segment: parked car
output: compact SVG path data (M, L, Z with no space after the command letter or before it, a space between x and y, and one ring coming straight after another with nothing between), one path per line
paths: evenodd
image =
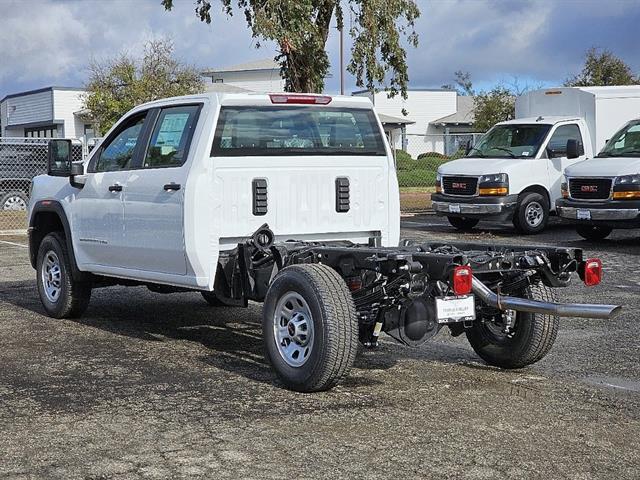
M456 336L465 333L474 350L488 363L506 368L519 368L544 358L556 338L559 316L608 318L618 311L618 306L556 304L554 288L566 286L576 273L589 285L600 283L602 264L576 249L432 242L399 244L399 192L392 154L370 101L365 98L291 94L210 94L165 99L139 106L124 116L83 164L71 164L69 142L55 139L50 145L49 175L34 178L29 215L30 255L42 303L48 315L57 318L80 316L88 306L92 289L116 284L143 285L158 293L197 291L213 306L247 306L248 301L264 302L262 328L266 357L285 386L300 391L327 390L341 380L353 365L359 342L373 348L383 331L407 346L417 346L432 338L444 326Z
M640 118L628 123L611 138L596 158L581 162L566 169L562 192L563 198L556 201L556 208L559 216L565 221L575 224L577 233L586 239L599 240L606 238L613 229L631 229L640 228Z
M47 172L47 144L40 139L34 141L22 139L13 139L9 137L0 139L0 210L27 210L30 189L32 178ZM82 144L73 143L72 148L72 154L74 159L78 160L82 159Z
M439 215L447 216L451 224L458 229L471 229L481 220L512 221L517 230L526 234L536 234L546 227L549 217L555 210L555 201L560 198L564 170L574 164L592 157L621 124L637 116L640 106L640 86L624 87L592 87L545 89L523 95L516 100L516 119L496 124L464 158L446 163L439 167L435 194L432 195L433 210Z

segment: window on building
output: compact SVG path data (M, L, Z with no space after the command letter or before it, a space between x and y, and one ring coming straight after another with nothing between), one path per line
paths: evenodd
M25 128L25 137L30 138L58 138L57 126L53 125L54 126L35 127L29 128Z

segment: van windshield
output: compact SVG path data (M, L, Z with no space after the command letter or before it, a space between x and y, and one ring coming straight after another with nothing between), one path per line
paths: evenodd
M238 107L222 107L211 152L211 156L265 156L304 155L386 155L384 140L373 111L369 109L334 108L322 106L292 106Z
M640 153L640 120L636 120L627 124L612 137L606 144L597 156L598 157L638 157Z
M479 157L504 158L530 158L535 157L549 131L551 126L547 124L536 124L532 125L524 124L512 124L510 125L498 125L494 127L485 135L481 139L478 144L471 149L467 157L475 158Z

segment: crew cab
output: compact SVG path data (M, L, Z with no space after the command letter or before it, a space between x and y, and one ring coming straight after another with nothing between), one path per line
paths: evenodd
M436 182L436 193L432 195L432 206L437 215L447 216L453 226L462 230L472 228L481 220L512 221L517 230L526 234L536 234L546 227L550 215L555 213L555 201L560 198L564 170L579 162L591 158L622 123L635 117L640 106L640 88L636 86L624 87L589 87L546 89L528 93L516 99L516 119L496 124L464 158L445 163L439 167Z
M613 229L629 229L640 228L640 119L635 119L622 127L608 142L595 158L573 165L565 170L565 179L562 189L562 198L556 202L556 209L561 219L574 224L578 234L589 240L601 240L607 237Z
M29 247L41 301L47 314L56 318L80 316L88 306L93 289L115 285L144 286L157 293L196 291L212 306L243 307L250 301L264 302L262 328L266 357L285 386L305 392L329 389L347 374L354 361L359 343L374 348L382 331L409 347L421 345L446 326L455 336L465 333L476 352L490 364L516 369L544 358L556 336L559 315L609 318L620 309L613 305L560 304L554 301L554 288L568 285L576 274L588 285L599 284L603 271L600 260L586 258L580 249L399 241L399 193L392 154L369 99L305 94L208 94L158 100L135 108L117 122L84 163L71 163L71 143L58 139L50 141L48 174L34 178L29 211Z

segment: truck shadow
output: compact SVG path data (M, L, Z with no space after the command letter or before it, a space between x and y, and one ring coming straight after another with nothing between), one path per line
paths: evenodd
M199 358L203 363L255 381L282 387L264 356L260 322L261 316L261 305L251 303L249 308L211 308L197 294L187 293L167 295L154 294L142 288L111 287L94 291L89 309L80 319L70 320L77 325L98 329L114 335L129 337L148 342L186 341L201 344L209 351ZM391 369L400 361L407 359L429 362L460 364L472 358L458 348L439 342L429 347L413 349L397 344L389 339L385 339L378 348L371 350L360 349L353 369L362 371L362 375L349 376L341 384L351 388L371 386L382 382L364 371L381 371ZM52 322L47 328L65 328L63 323L56 327L57 320L46 318L38 297L34 282L0 282L0 302L5 302L19 308L17 314L28 320L38 319Z

